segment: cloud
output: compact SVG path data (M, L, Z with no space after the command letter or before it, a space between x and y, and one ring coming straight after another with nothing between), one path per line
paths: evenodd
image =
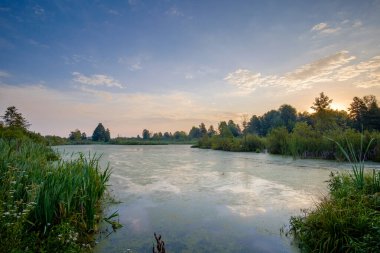
M64 63L69 65L78 64L82 62L90 63L91 64L96 65L97 63L97 61L91 56L87 56L76 54L74 54L70 56L62 56L62 58L64 61Z
M376 56L368 60L354 64L355 56L350 55L348 51L342 51L323 58L308 64L302 66L292 71L279 76L275 75L263 75L260 73L256 73L246 69L239 69L227 75L224 80L236 87L244 94L248 94L261 87L284 87L288 91L293 91L311 88L315 84L330 82L341 82L350 80L356 87L365 88L380 86L380 56Z
M33 7L34 14L38 16L43 16L45 15L45 11L41 6L37 5Z
M72 79L76 82L83 84L94 86L99 86L114 87L123 88L123 87L120 82L109 76L105 75L98 74L89 76L86 76L78 72L74 72L71 74L75 77Z
M166 11L167 16L168 15L175 16L181 17L179 16L184 16L183 12L182 12L176 7L171 7L170 9Z
M44 44L32 39L28 39L28 43L36 47L45 48L49 48L49 46L45 44Z
M132 6L134 6L138 4L139 2L139 0L128 0L128 4Z
M333 28L331 27L326 23L322 22L322 23L317 24L312 27L311 30L313 32L317 32L323 34L331 34L335 33L341 29L340 27Z
M10 74L8 72L0 70L0 78L5 78L10 76Z
M86 86L76 90L59 91L46 86L38 85L16 86L0 84L0 109L5 108L11 104L16 106L32 124L32 130L46 134L58 134L62 136L67 136L71 130L78 128L90 134L100 121L110 129L113 136L120 134L124 136L136 136L145 128L155 132L160 131L172 131L181 130L188 131L194 125L203 122L207 125L214 124L222 118L233 119L235 115L218 107L211 107L198 99L194 94L182 92L172 92L165 94L139 93L123 93L100 91Z
M314 25L311 30L312 31L319 31L324 29L327 28L328 24L327 26L327 23L321 23Z
M265 86L265 83L267 79L262 77L261 73L253 73L250 71L246 69L239 69L232 73L229 73L224 79L224 80L244 91L250 92L255 90L257 87L261 87ZM276 77L270 76L269 77L268 75L268 79L274 78Z
M133 71L138 71L142 69L143 69L143 62L147 60L148 58L149 57L138 55L140 56L130 57L119 57L118 62L119 63L123 65L126 65L128 69L129 70L135 72Z
M107 12L112 15L119 16L120 16L120 14L117 10L111 9L110 8Z
M356 20L352 25L353 28L357 28L362 26L362 22L360 20Z

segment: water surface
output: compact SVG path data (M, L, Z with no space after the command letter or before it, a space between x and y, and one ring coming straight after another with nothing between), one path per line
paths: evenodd
M57 148L68 153L79 152L103 154L102 159L104 165L108 160L113 171L110 181L112 193L122 203L109 206L108 213L118 210L123 227L107 237L101 236L94 252L151 252L154 232L162 234L168 252L298 252L297 248L291 244L290 239L280 236L280 228L288 223L290 216L300 214L300 209L311 208L327 191L327 183L331 171L349 169L348 164L319 160L295 160L291 158L266 154L240 153L193 149L186 145L150 146L131 146L87 145L85 146L63 146ZM369 167L379 166L370 163Z

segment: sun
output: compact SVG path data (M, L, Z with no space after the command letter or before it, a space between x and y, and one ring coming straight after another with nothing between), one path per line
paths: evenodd
M342 110L347 111L347 105L346 105L342 103L332 102L330 105L331 109L336 110L340 110L338 111Z

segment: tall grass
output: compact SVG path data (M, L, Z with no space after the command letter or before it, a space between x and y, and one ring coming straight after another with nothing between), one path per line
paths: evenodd
M344 148L342 144L338 142L331 139L329 139L335 142L346 159L351 164L353 176L353 182L357 188L358 190L362 190L364 186L365 182L364 175L364 167L365 167L364 163L366 159L368 151L371 146L374 139L372 138L369 142L364 152L363 153L363 148L364 138L362 134L361 136L360 143L360 147L359 151L356 151L353 144L346 138L346 143L347 149Z
M99 220L100 202L105 192L111 172L109 168L101 169L99 165L99 156L91 155L86 156L82 154L68 162L61 159L50 161L58 156L49 148L42 144L38 144L28 140L24 141L15 140L7 141L0 139L0 242L0 252L43 251L53 252L72 251L80 251L83 244L87 245L90 241L89 235L96 230L96 224Z
M373 170L371 174L365 171L364 161L373 140L371 140L363 152L363 137L361 140L360 150L356 150L350 141L346 140L346 150L341 143L336 142L341 151L352 166L352 173L331 173L329 183L329 196L322 199L320 203L316 205L315 209L307 212L302 216L291 217L289 234L293 235L302 250L306 252L380 252L380 172Z

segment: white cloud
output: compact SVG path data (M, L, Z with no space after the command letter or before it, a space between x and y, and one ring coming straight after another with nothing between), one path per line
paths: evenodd
M330 27L327 23L322 22L322 23L317 24L312 27L311 30L313 32L317 32L323 34L332 34L337 32L342 29L339 27L334 28Z
M45 12L45 11L41 6L37 5L33 7L34 14L38 16L44 16Z
M76 82L83 84L95 86L99 86L114 87L123 88L123 87L120 82L109 76L105 75L98 74L89 76L86 76L78 72L74 72L71 74L75 77L72 79Z
M362 88L367 88L380 86L380 56L376 56L368 60L357 63L351 63L357 58L351 55L346 51L342 51L337 53L302 66L292 71L279 76L275 75L264 75L252 72L246 69L239 69L227 75L224 80L236 87L245 94L251 93L256 89L262 87L285 87L287 91L301 90L313 87L315 84L331 82L341 82L350 80L353 85Z
M360 20L356 20L353 24L352 26L353 28L357 28L362 26L362 22Z
M324 22L317 24L312 27L311 31L319 31L324 29L328 27L327 23L322 23Z

